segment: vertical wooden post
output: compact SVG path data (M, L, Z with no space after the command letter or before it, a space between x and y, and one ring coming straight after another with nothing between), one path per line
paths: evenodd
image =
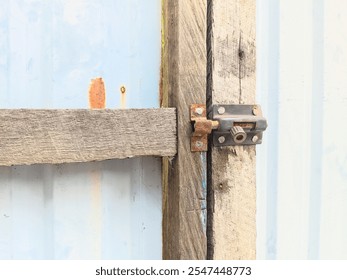
M210 147L208 157L209 206L208 227L208 259L254 259L256 255L256 197L255 174L255 146L236 146L232 147L214 148ZM208 55L208 108L213 104L255 104L256 75L255 20L255 0L235 0L231 1L219 0L211 0L208 6L208 37L207 41Z
M161 98L162 106L177 107L178 154L174 159L163 159L163 259L205 259L207 254L206 227L206 161L205 153L190 153L190 138L191 130L189 106L194 103L206 103L206 25L207 5L205 0L194 1L178 0L163 0L163 8L161 90Z

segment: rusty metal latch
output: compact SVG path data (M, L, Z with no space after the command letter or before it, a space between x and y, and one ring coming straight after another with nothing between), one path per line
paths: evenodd
M218 128L219 123L216 121L208 120L206 117L206 106L203 104L193 104L190 108L190 117L192 125L193 131L191 138L191 151L196 152L207 151L208 147L208 135L211 134L212 130Z
M206 106L202 104L193 104L190 109L190 113L193 132L191 138L191 151L196 152L207 151L208 147L208 135L212 133L212 139L214 147L242 145L250 145L261 144L262 142L263 131L265 131L267 127L267 121L262 115L261 109L259 105L213 105L212 110L212 120L206 119Z

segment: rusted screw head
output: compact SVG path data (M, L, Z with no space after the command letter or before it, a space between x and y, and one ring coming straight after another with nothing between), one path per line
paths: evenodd
M221 136L218 138L218 142L221 144L225 142L225 140L226 140L224 136Z
M223 107L219 107L218 109L218 113L222 115L223 114L225 113L225 108Z
M203 108L196 108L195 110L196 114L201 115L202 115L203 112Z
M199 141L195 141L197 142L195 144L197 148L201 148L203 146L203 142Z
M252 137L252 142L255 143L259 140L259 137L256 135Z

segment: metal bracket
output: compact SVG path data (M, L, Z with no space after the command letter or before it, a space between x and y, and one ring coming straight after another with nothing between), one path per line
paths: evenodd
M196 152L207 151L208 147L208 135L212 133L213 144L215 147L235 145L253 145L262 143L262 133L267 127L267 121L262 115L261 109L259 105L213 105L212 112L212 120L208 120L206 117L206 106L202 104L193 104L190 108L190 117L193 132L191 138L191 151Z
M262 143L262 135L267 127L267 121L262 115L261 109L259 105L213 105L212 116L212 120L217 120L219 123L218 129L213 132L213 145L217 147L233 145L253 145Z
M209 120L206 117L206 106L203 104L193 104L190 108L190 119L192 124L192 128L193 132L191 138L191 152L200 152L208 150L208 135L211 134L212 130L218 128L218 122Z

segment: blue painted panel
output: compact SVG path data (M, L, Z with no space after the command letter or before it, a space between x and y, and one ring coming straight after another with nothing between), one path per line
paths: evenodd
M96 77L103 77L106 87L107 108L121 108L120 86L126 86L126 107L131 108L150 108L159 106L160 30L160 0L143 1L139 0L2 0L0 12L0 108L88 108L88 91L90 80ZM5 167L0 167L0 259L161 259L161 179L160 158L139 158L123 160L112 160L98 163Z
M347 38L346 34L347 18L347 2L336 0L281 1L273 0L258 0L257 41L257 76L258 88L257 95L259 103L263 105L264 114L268 117L269 126L262 145L257 148L257 186L258 196L257 227L257 257L261 259L347 259L347 147L346 143L347 135L345 113L347 109Z
M104 78L106 84L108 108L116 108L120 106L120 88L123 84L127 89L127 103L129 107L149 108L158 106L158 92L160 57L160 0L144 1L137 0L104 0L100 1L90 0L56 0L52 1L36 0L3 0L0 18L1 37L0 54L1 83L0 90L0 107L15 108L21 107L40 108L79 108L88 106L86 95L91 78L99 76Z

